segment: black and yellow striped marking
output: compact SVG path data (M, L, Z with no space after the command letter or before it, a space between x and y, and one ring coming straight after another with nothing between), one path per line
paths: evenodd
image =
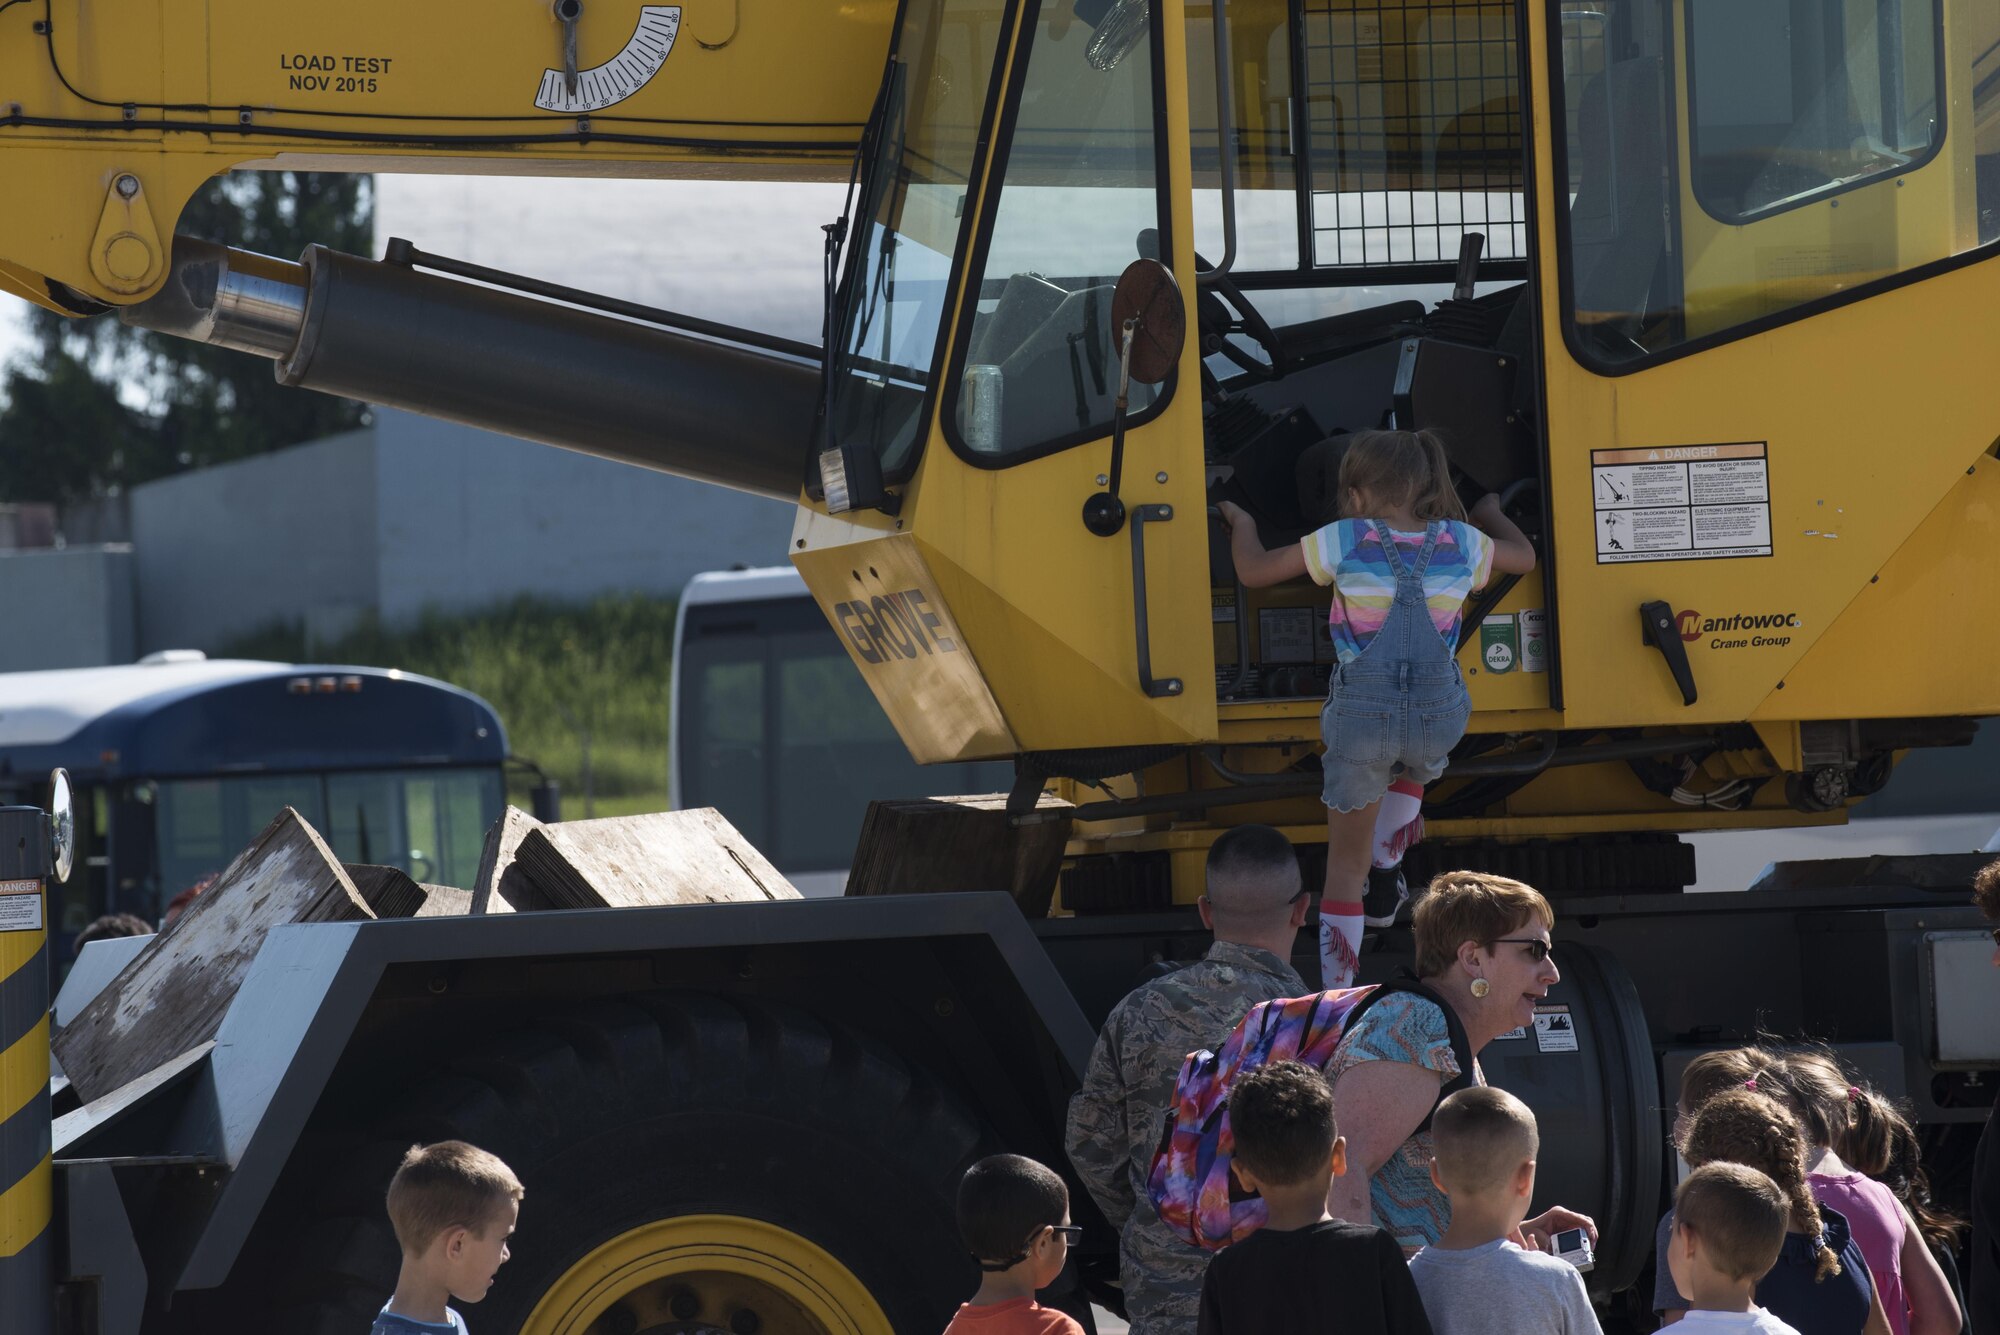
M0 1330L40 1331L51 1328L53 1296L53 1169L51 1155L49 971L45 898L38 929L0 930ZM45 816L33 808L0 808L0 881L42 880L46 874Z

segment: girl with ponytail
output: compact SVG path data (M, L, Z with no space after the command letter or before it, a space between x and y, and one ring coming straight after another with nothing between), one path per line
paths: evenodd
M1498 575L1529 573L1537 562L1533 546L1490 494L1466 513L1454 487L1443 442L1435 432L1384 430L1354 434L1340 453L1335 488L1343 517L1277 550L1264 548L1255 519L1234 503L1221 503L1238 580L1253 589L1307 576L1333 590L1328 631L1337 661L1321 723L1324 746L1322 798L1328 813L1328 854L1321 913L1342 935L1323 944L1323 956L1337 960L1358 943L1364 921L1386 926L1396 918L1394 903L1367 919L1362 900L1375 855L1377 811L1395 783L1417 791L1440 775L1469 722L1470 700L1456 661L1463 605Z
M1893 1335L1957 1335L1963 1325L1960 1303L1913 1217L1890 1189L1858 1169L1857 1161L1886 1164L1898 1124L1909 1126L1892 1103L1848 1072L1825 1049L1810 1048L1786 1052L1759 1083L1784 1100L1798 1118L1808 1138L1808 1184L1819 1201L1845 1216L1874 1277Z
M1768 1075L1758 1075L1755 1089L1741 1087L1713 1096L1694 1112L1682 1151L1695 1168L1714 1161L1742 1164L1763 1172L1778 1184L1792 1204L1791 1225L1776 1265L1756 1286L1756 1303L1806 1335L1889 1335L1890 1329L1867 1266L1842 1214L1819 1204L1807 1183L1808 1140L1798 1118L1778 1099L1763 1091ZM1678 1320L1678 1313L1669 1308L1668 1320Z

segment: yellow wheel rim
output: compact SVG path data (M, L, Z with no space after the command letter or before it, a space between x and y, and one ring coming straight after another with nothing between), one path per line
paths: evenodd
M832 1335L893 1335L891 1325L875 1300L847 1268L824 1249L788 1230L760 1220L728 1215L695 1215L655 1221L606 1241L569 1268L540 1299L522 1329L524 1335Z

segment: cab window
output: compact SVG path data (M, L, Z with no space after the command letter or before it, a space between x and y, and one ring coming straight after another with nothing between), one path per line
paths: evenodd
M1972 249L1994 235L1989 145L1977 141L1979 114L1954 131L1942 114L1955 81L1979 108L1982 55L1959 67L1942 62L1941 19L1934 0L1686 0L1682 23L1666 0L1563 0L1552 46L1560 52L1558 155L1568 188L1557 197L1569 345L1584 364L1612 373L1811 313L1817 303ZM1999 29L1972 50L1992 47Z
M1043 5L1027 31L1027 64L1018 89L1010 90L1011 133L1004 127L1000 183L973 265L975 304L955 356L945 418L954 447L976 464L1001 466L1101 437L1109 431L1119 380L1110 302L1114 283L1128 264L1146 254L1165 258L1166 205L1156 126L1159 47L1154 6L1142 0L1113 0L1093 23L1082 20L1069 3ZM1133 385L1129 399L1131 420L1139 421L1162 400L1167 388Z
M1692 187L1703 208L1720 221L1738 223L1803 204L1912 166L1927 156L1941 131L1937 84L1937 34L1930 0L1688 0L1688 29Z

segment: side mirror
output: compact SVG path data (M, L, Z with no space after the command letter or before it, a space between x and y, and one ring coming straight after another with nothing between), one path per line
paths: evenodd
M66 771L59 768L51 772L48 813L51 858L54 877L58 883L67 883L73 870L75 855L75 818L71 785Z
M1128 332L1129 361L1121 364L1121 376L1141 384L1152 385L1163 383L1177 366L1184 347L1186 332L1186 308L1171 270L1155 258L1137 259L1124 270L1112 294L1113 329ZM1124 386L1121 382L1121 405Z
M1131 383L1156 385L1165 381L1177 366L1186 342L1186 307L1171 271L1156 259L1144 258L1133 261L1121 274L1112 296L1112 323L1120 360L1120 381L1113 415L1112 453L1107 490L1089 497L1083 508L1083 522L1088 530L1099 537L1111 537L1123 529L1127 511L1118 494L1122 476L1125 428Z

